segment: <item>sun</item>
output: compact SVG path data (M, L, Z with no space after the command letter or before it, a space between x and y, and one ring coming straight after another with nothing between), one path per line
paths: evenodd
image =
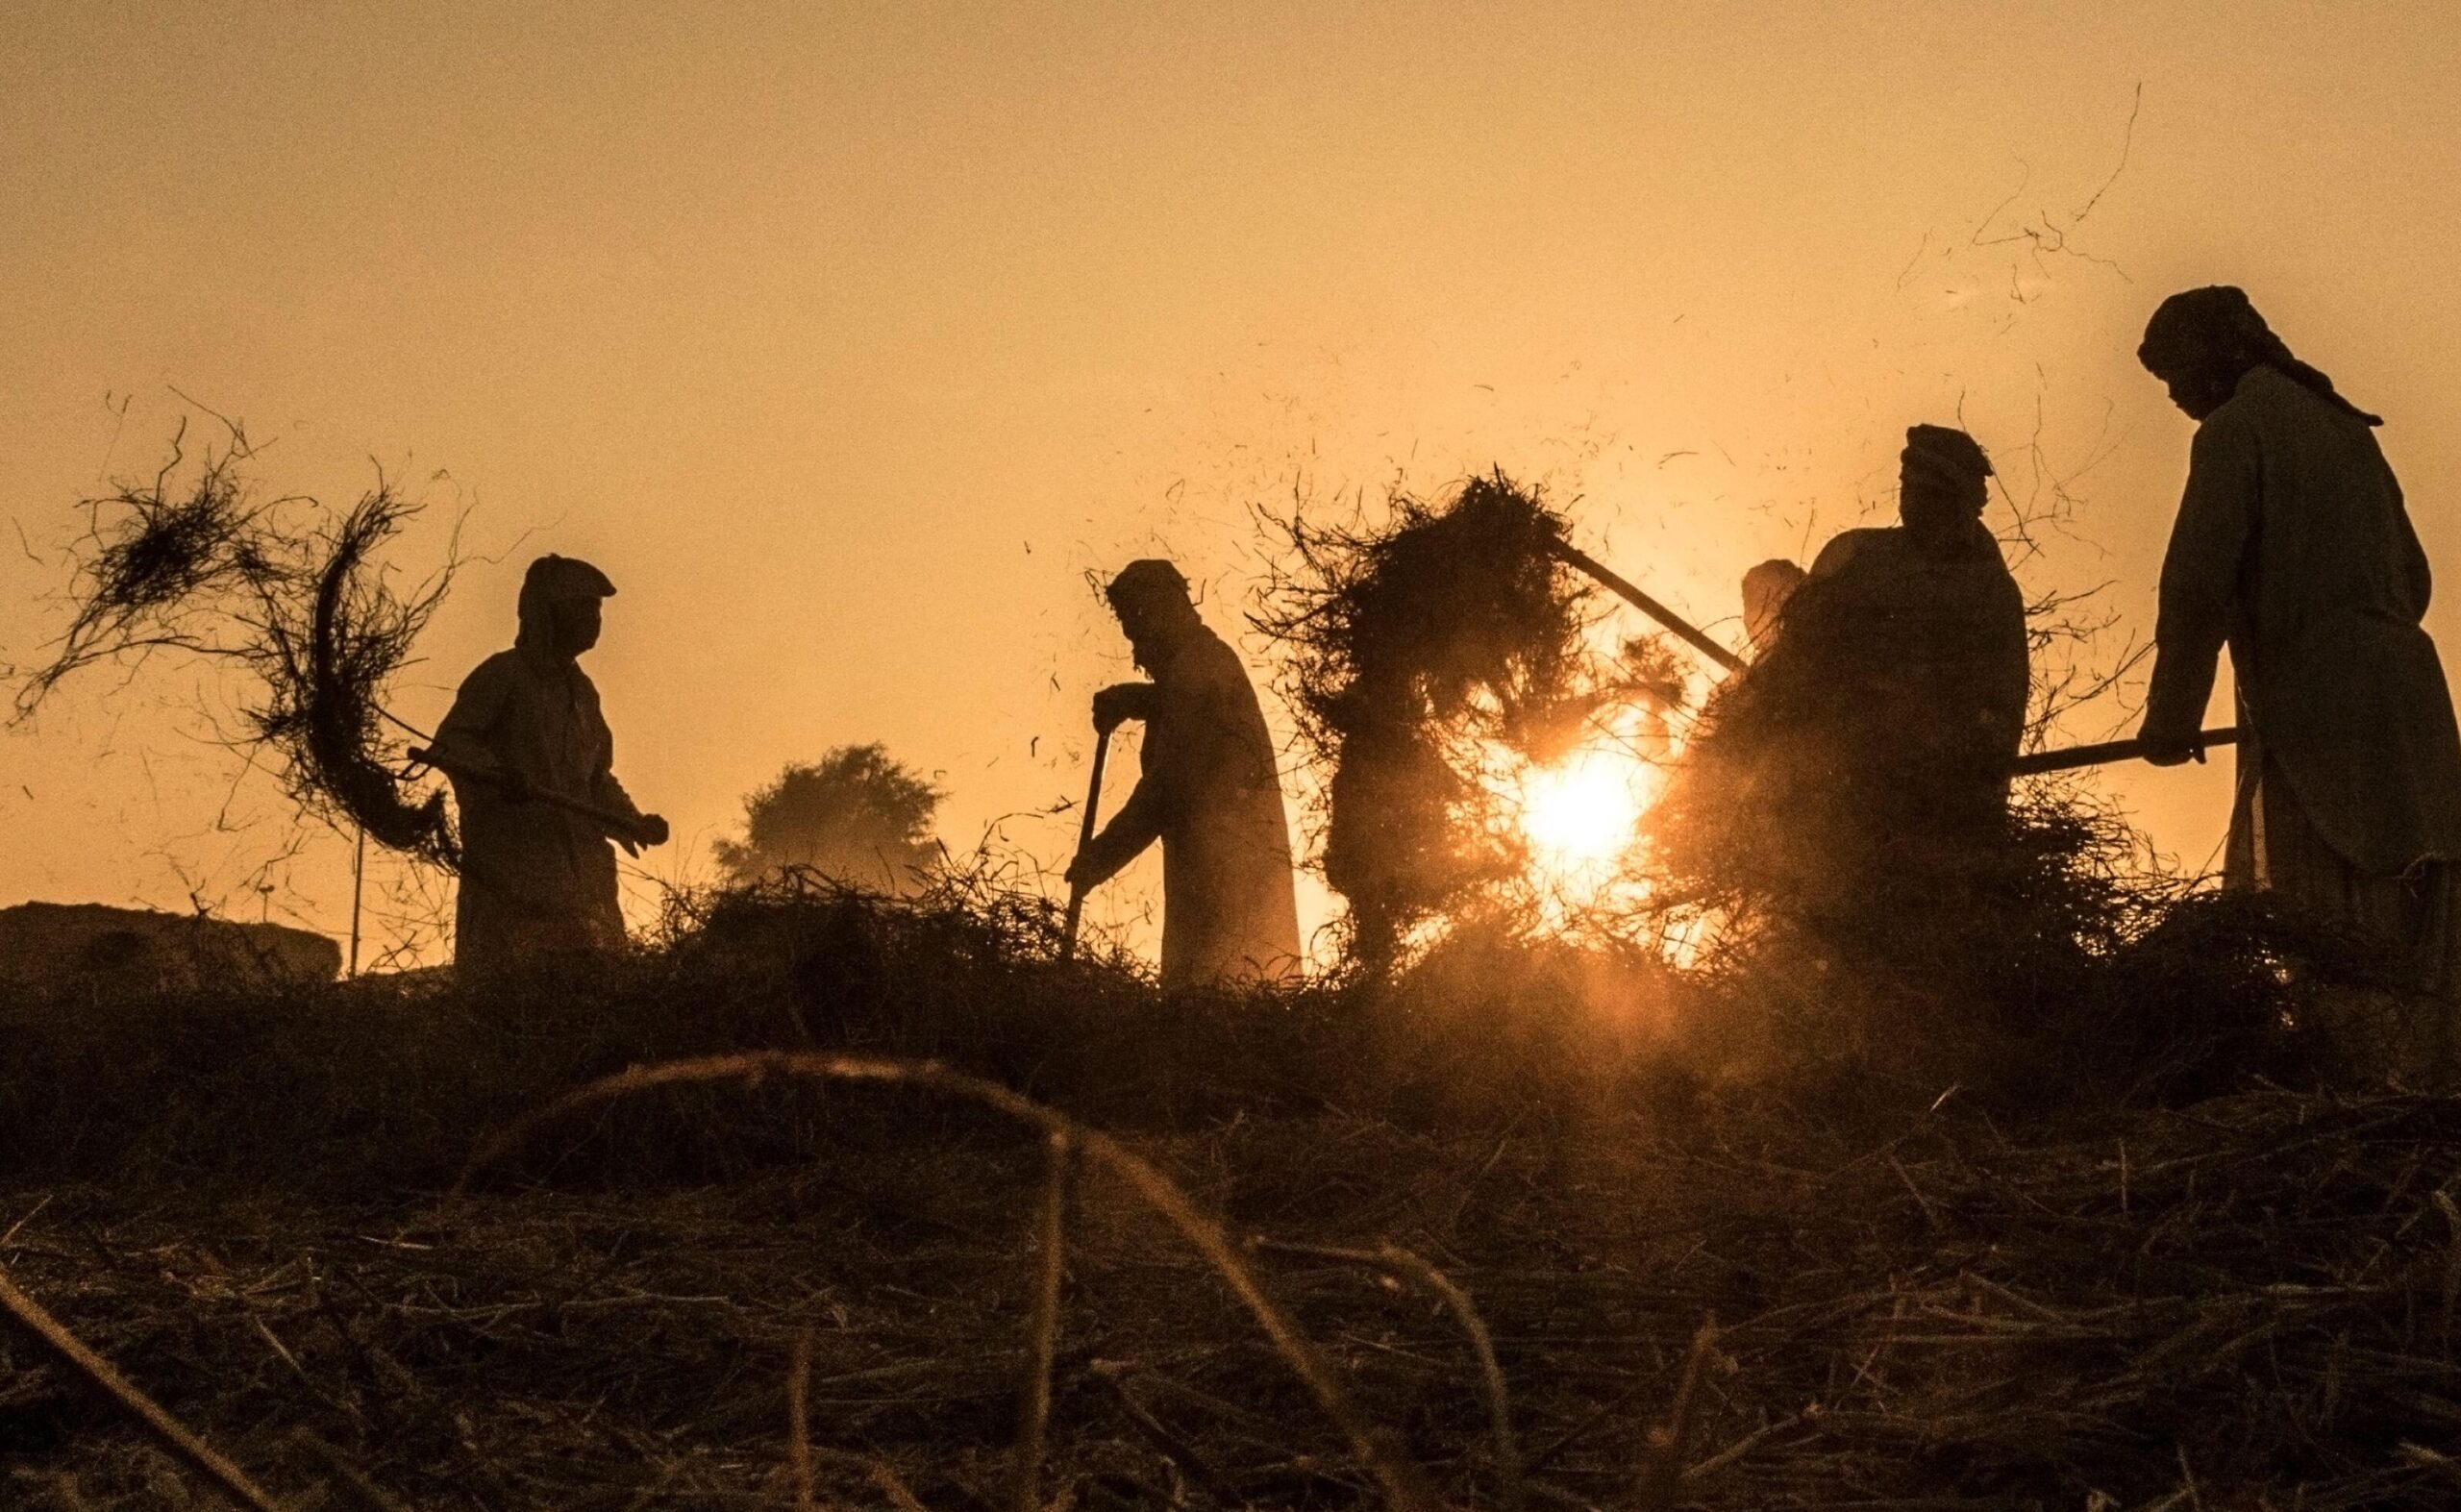
M1652 774L1650 767L1618 748L1593 747L1575 752L1552 766L1529 770L1520 781L1520 829L1541 869L1554 874L1577 873L1612 862L1628 848L1647 801L1643 790Z
M1542 764L1503 740L1487 740L1466 756L1483 795L1480 814L1491 834L1520 855L1521 875L1504 884L1504 896L1530 911L1529 921L1547 932L1579 931L1606 918L1628 918L1653 892L1646 868L1644 833L1649 810L1666 789L1677 746L1654 711L1635 705L1596 720L1581 744Z

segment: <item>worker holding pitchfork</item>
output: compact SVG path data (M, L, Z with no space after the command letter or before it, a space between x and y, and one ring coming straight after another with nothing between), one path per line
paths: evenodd
M1164 989L1288 979L1298 972L1300 950L1290 847L1273 744L1255 689L1236 652L1202 622L1181 571L1164 559L1141 559L1129 564L1107 585L1106 598L1130 641L1136 663L1153 681L1104 687L1093 700L1094 723L1102 738L1130 719L1145 724L1140 779L1120 811L1083 845L1066 872L1079 896L1113 877L1158 839L1164 851L1164 928L1160 979Z
M2461 735L2435 646L2422 626L2432 577L2395 477L2373 434L2380 420L2344 398L2325 375L2296 358L2236 286L2208 286L2172 296L2153 313L2137 355L2199 429L2160 582L2156 650L2139 742L2159 765L2190 759L2225 643L2230 652L2239 706L2238 781L2225 855L2225 886L2273 892L2301 912L2379 943L2428 1001L2372 1032L2361 1057L2419 1080L2449 1080L2456 1062L2455 1004L2461 1004Z
M668 840L666 820L640 811L612 774L612 739L594 684L577 662L600 639L603 600L616 591L603 573L585 561L551 555L531 563L519 594L517 644L482 663L464 682L429 750L414 755L451 779L460 815L463 864L457 908L456 965L466 974L484 974L545 956L620 947L625 939L612 842L633 851Z

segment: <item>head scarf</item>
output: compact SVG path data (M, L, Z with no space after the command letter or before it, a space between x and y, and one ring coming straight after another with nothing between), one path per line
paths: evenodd
M554 607L561 603L611 597L617 590L602 571L583 560L551 554L534 559L526 571L517 605L522 642L547 643Z
M2159 377L2208 365L2225 365L2241 370L2259 364L2271 366L2371 427L2382 424L2381 417L2361 409L2338 393L2329 376L2296 358L2269 326L2241 288L2229 285L2212 285L2181 292L2163 301L2150 320L2137 354L2142 364Z
M1747 637L1757 647L1765 643L1775 632L1787 602L1807 578L1805 569L1791 559L1774 558L1757 563L1744 574L1741 585Z
M1988 496L1986 481L1994 471L1982 448L1962 430L1919 423L1908 428L1901 463L1921 469L1953 488L1958 496L1978 515Z
M1106 588L1106 597L1115 607L1165 607L1173 604L1192 606L1187 580L1171 561L1159 558L1142 558L1131 562L1114 577Z

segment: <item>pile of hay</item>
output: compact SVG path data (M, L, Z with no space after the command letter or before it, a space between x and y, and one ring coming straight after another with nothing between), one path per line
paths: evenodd
M1488 798L1459 761L1463 748L1495 741L1542 759L1576 739L1599 696L1583 633L1585 595L1555 556L1567 528L1540 499L1499 473L1472 480L1442 507L1398 495L1381 525L1325 526L1300 517L1273 522L1288 541L1289 563L1269 584L1252 623L1288 652L1284 689L1313 756L1329 771L1322 856L1327 881L1348 901L1355 955L1372 968L1390 964L1413 926L1447 912L1480 886L1518 873L1526 859L1515 833L1480 816Z
M420 511L384 481L338 516L306 497L257 501L241 467L254 453L236 426L229 448L205 455L191 482L180 487L185 454L175 436L169 460L149 483L124 484L109 497L87 501L93 525L70 553L72 615L51 660L20 683L14 718L24 723L65 678L84 669L168 650L235 665L258 685L238 745L271 752L288 792L306 812L340 827L356 826L385 847L450 869L459 854L441 792L410 793L398 776L407 729L385 712L385 694L451 584L453 562L406 594L394 589L381 553Z

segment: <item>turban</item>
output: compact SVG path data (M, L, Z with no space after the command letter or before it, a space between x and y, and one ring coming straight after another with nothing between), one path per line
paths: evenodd
M1159 558L1144 558L1131 562L1114 577L1106 589L1106 596L1115 607L1131 605L1191 604L1186 579L1171 561Z
M1924 470L1952 487L1960 497L1969 500L1977 511L1988 493L1985 482L1994 472L1985 453L1972 437L1961 430L1919 423L1907 429L1905 446L1901 455L1901 463Z
M2268 364L2370 426L2381 425L2381 418L2357 408L2338 393L2329 377L2295 357L2270 327L2242 289L2229 285L2213 285L2177 293L2163 301L2150 320L2138 351L2139 362L2160 377L2210 365L2240 369Z

